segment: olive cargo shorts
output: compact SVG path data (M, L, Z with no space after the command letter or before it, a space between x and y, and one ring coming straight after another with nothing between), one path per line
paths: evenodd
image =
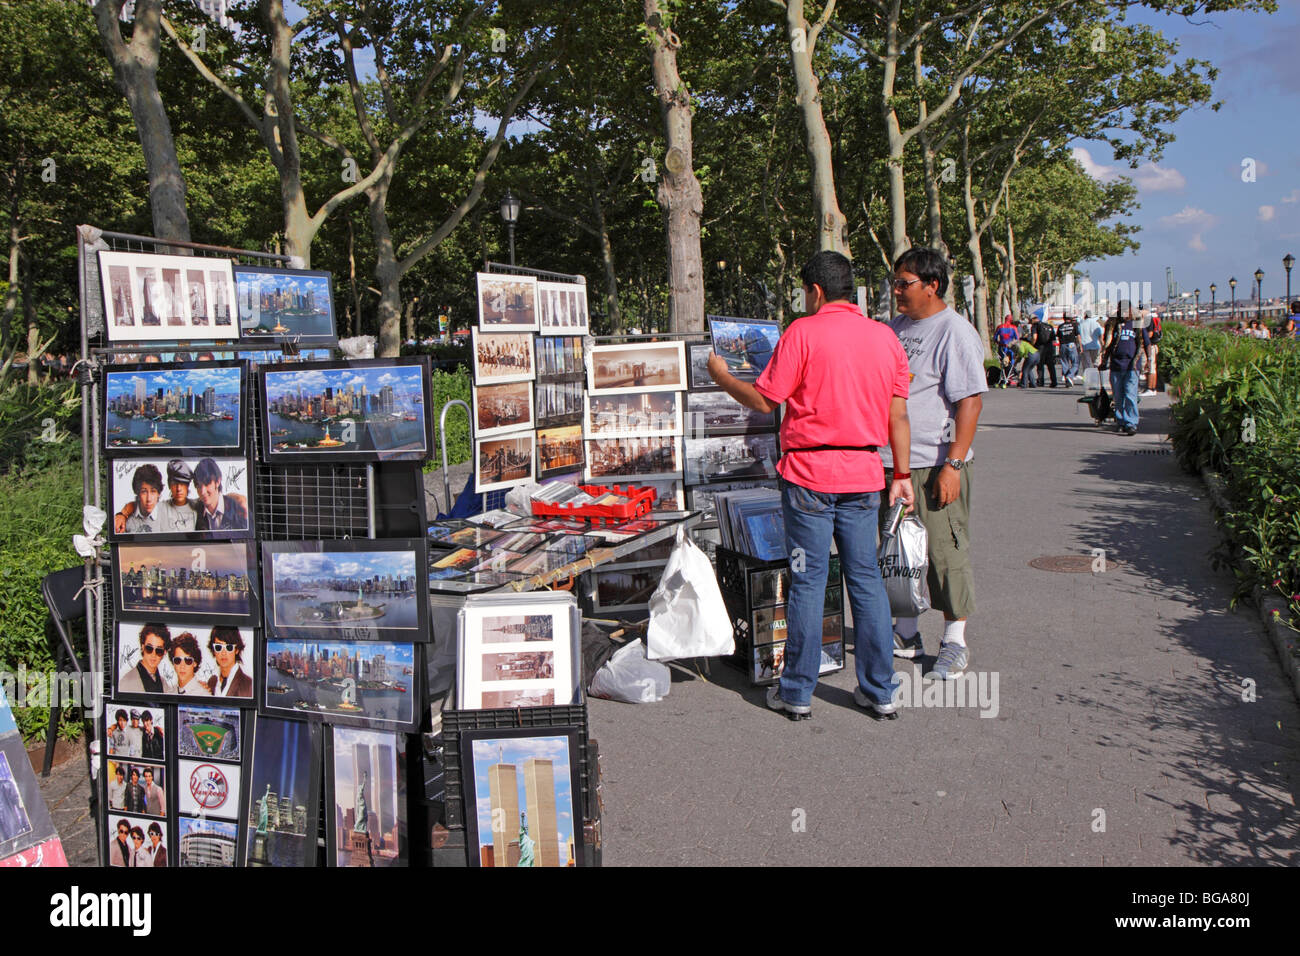
M927 580L930 592L932 607L944 613L947 618L964 620L975 612L975 590L971 559L969 525L972 474L972 462L967 462L960 472L960 489L958 498L945 507L940 508L933 490L933 476L945 466L911 469L911 479L915 500L914 515L920 519L927 530L929 559ZM887 479L892 480L892 470L887 469Z

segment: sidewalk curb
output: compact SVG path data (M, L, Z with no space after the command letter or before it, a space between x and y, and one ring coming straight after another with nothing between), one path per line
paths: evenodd
M1287 604L1280 598L1267 594L1257 586L1253 589L1252 596L1262 624L1277 653L1282 670L1289 679L1293 693L1300 702L1300 644L1294 631L1287 627L1280 619L1287 609ZM1231 510L1226 494L1226 483L1220 475L1208 469L1201 469L1200 476L1208 491L1215 508L1222 513Z

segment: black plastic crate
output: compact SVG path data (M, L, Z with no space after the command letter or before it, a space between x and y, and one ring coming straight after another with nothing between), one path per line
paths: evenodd
M578 758L584 820L591 818L599 806L594 789L600 780L589 737L587 706L583 704L509 709L442 710L442 730L445 822L448 829L462 829L464 825L463 789L464 781L460 750L462 732L472 730L561 727L570 726L580 728L580 737Z

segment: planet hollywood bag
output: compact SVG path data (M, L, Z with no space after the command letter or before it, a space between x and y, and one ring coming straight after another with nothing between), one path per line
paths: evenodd
M907 515L900 524L897 533L882 540L878 560L880 571L890 603L890 612L892 617L916 617L931 607L928 583L928 535L924 524L914 515Z

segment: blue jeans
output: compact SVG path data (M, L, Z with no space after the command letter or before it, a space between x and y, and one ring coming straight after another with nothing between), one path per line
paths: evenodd
M1115 417L1118 424L1122 427L1137 428L1139 423L1138 404L1138 372L1135 365L1125 370L1120 370L1113 367L1110 370L1110 380Z
M1063 373L1065 377L1070 378L1076 377L1079 373L1079 355L1078 346L1072 342L1063 345L1061 352L1061 361Z
M809 705L820 669L823 617L831 540L837 544L856 633L855 660L858 684L868 698L882 705L891 701L894 690L892 622L888 600L877 562L878 511L881 492L820 493L782 480L782 500L787 545L791 555L791 581L786 614L787 629L784 665L778 695L789 704Z

